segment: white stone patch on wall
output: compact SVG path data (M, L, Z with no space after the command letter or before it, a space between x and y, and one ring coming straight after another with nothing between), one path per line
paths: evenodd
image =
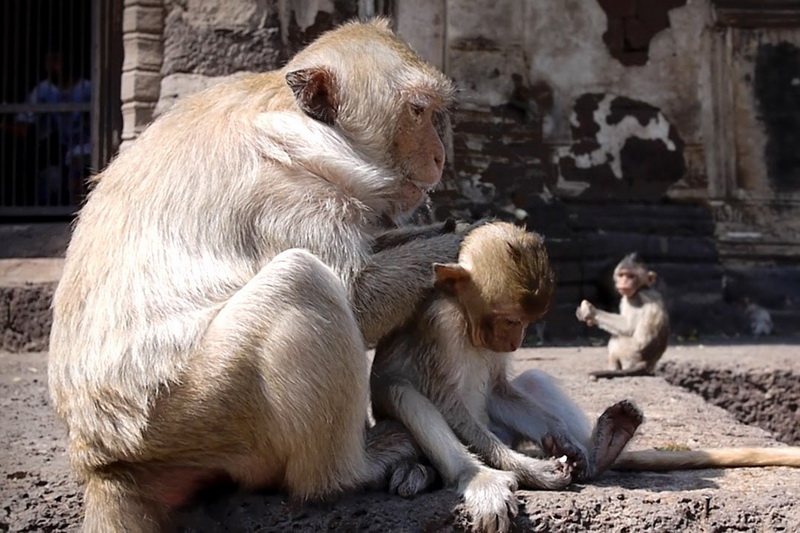
M210 27L229 30L253 28L263 24L269 13L268 1L262 0L187 0L184 17L192 26Z
M608 118L611 113L611 104L618 96L607 94L598 104L598 108L593 113L594 122L600 129L595 138L601 147L587 154L576 155L571 153L561 154L571 156L575 161L576 167L585 169L608 163L615 177L619 179L623 178L621 163L621 152L627 140L633 136L645 140L661 140L666 146L668 150L673 151L677 149L673 141L669 139L670 124L660 112L643 127L636 117L627 115L617 124L608 124ZM577 116L573 113L570 119L571 124L575 127L579 127Z
M314 24L317 14L321 11L329 13L335 13L335 6L332 0L295 0L291 1L283 0L278 0L278 8L281 30L281 34L283 38L284 44L288 44L288 32L291 15L294 12L295 20L301 31L305 32L308 28Z

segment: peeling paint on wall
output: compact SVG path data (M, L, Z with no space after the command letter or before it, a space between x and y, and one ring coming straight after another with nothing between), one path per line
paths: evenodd
M686 5L686 0L597 0L607 15L607 30L603 36L603 40L607 46L611 55L624 65L629 66L644 65L648 60L650 42L655 35L670 26L668 11L672 9Z
M558 180L556 188L559 193L568 196L582 196L586 193L593 198L606 197L622 200L660 200L671 184L682 178L686 168L683 155L684 143L675 128L657 108L649 104L624 97L607 94L589 93L577 99L571 119L572 145L555 149L555 160Z

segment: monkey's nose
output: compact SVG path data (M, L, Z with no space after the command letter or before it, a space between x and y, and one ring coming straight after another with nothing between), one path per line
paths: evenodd
M439 172L443 172L444 161L445 159L444 154L435 154L434 157L434 163Z

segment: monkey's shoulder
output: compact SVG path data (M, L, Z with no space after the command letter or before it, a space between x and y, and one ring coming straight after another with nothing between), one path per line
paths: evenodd
M650 307L657 307L664 308L664 303L663 298L657 290L650 288L645 288L636 293L633 297L627 298L623 298L620 303L620 307L621 311L642 309Z

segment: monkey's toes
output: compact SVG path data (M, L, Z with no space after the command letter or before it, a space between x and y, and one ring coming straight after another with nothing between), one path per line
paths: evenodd
M626 399L619 402L607 408L602 416L607 416L613 420L615 428L627 432L632 436L644 419L642 411L631 401Z
M406 498L411 497L424 491L430 487L434 482L436 478L436 473L434 469L428 466L416 463L405 463L398 466L392 474L389 485L389 491L402 497Z
M582 449L575 445L571 438L564 435L549 433L542 438L541 445L543 451L550 457L559 458L566 455L568 462L576 471L581 472L585 470L588 466L588 459L585 453Z
M549 433L542 437L540 445L545 455L549 457L553 457L559 455L559 453L554 436Z
M517 487L516 478L512 473L485 468L473 476L468 483L463 493L465 510L471 518L471 530L485 532L504 532L509 530L512 518L518 514L518 503L514 492Z

